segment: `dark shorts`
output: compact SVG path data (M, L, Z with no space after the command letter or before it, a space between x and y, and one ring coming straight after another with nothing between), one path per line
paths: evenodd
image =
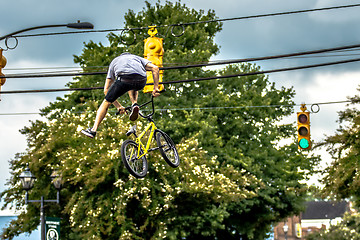
M110 88L105 97L105 99L109 102L113 103L116 99L124 94L129 91L132 90L138 91L143 89L145 87L146 83L146 79L139 75L131 75L127 76L123 76L118 78Z

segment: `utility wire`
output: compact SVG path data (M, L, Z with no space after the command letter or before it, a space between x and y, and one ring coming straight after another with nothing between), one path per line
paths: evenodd
M305 13L309 12L322 11L338 9L347 8L357 7L360 6L360 4L354 4L350 5L346 5L329 7L311 9L299 10L283 12L272 13L266 14L253 15L240 17L229 18L219 19L204 21L191 22L187 23L175 24L169 26L187 25L190 25L202 23L221 22L227 21L240 20L256 18L268 17L285 15L294 14Z
M53 73L57 73L59 71L55 71L57 70L64 69L64 73L66 68L68 72L76 72L74 71L80 72L84 71L84 69L88 70L93 69L102 69L106 70L108 69L108 65L104 65L102 66L88 66L83 68L79 66L64 66L42 67L34 67L12 68L6 68L5 70L9 71L13 71L36 70L54 70ZM354 48L356 49L347 49L336 51L333 52L335 53L329 53L325 52L323 55L315 56L300 56L288 57L287 59L292 58L290 59L305 58L317 58L322 57L320 58L329 57L338 57L355 56L360 55L360 53L348 53L346 52L351 52L360 51L360 47L359 49ZM231 61L229 60L212 60L208 61L188 62L181 62L163 63L163 66L169 66L171 67L187 65L201 64L210 63L217 63L227 61ZM34 73L26 73L27 74L37 74L36 72ZM38 72L41 73L45 73L43 72ZM21 74L25 74L25 73L21 73Z
M161 84L173 84L182 83L195 82L211 80L222 79L237 77L249 76L263 74L267 74L272 73L289 71L305 69L321 67L327 66L336 65L360 61L360 58L356 58L354 59L332 62L308 65L293 67L284 68L269 70L260 71L244 73L230 75L216 76L200 78L183 80L170 81L166 82L161 82ZM83 88L70 88L52 89L30 90L24 90L6 91L2 91L1 94L8 94L29 93L40 93L49 92L72 91L78 91L83 90L81 91L90 90L103 89L103 87L85 87ZM145 85L153 85L153 83L148 83ZM91 75L88 73L82 73L84 74ZM102 74L101 72L97 74Z
M202 110L212 110L233 109L254 108L269 108L290 107L295 107L300 106L303 104L283 105L279 104L277 105L271 105L245 106L241 106L221 107L195 107L179 108L155 109L156 111L160 111L164 112L169 111L181 111ZM7 116L26 115L35 115L42 114L39 112L20 112L16 113L0 113L0 116ZM348 103L352 101L350 100L345 100L341 101L336 101L326 102L307 104L310 105L326 105L333 104ZM72 113L76 113L80 114L85 112L83 111L77 111Z
M320 11L324 11L338 9L342 9L355 7L359 7L360 4L354 4L350 5L345 5L328 7L311 9L299 10L273 13L254 15L238 17L218 19L209 20L205 21L199 21L184 23L178 23L174 24L162 25L157 26L157 28L169 27L184 26L192 25L197 24L203 24L215 22L223 22L227 21L240 20L258 18L278 16L286 15L303 13ZM80 31L58 32L51 33L35 34L18 35L14 37L27 37L40 36L61 35L70 34L93 33L112 32L116 31L139 30L149 29L148 25L146 27L126 28L116 28L112 29L94 30Z
M6 71L19 71L32 70L41 71L40 73L44 73L42 71L47 70L45 71L51 72L63 71L72 72L78 71L76 72L81 72L85 70L89 71L89 70L108 69L108 66L97 66L85 67L83 68L79 66L77 67L65 67L56 66L52 67L37 67L31 68L33 67L15 68L6 68ZM20 73L23 74L25 73ZM350 53L349 55L351 55ZM29 72L28 74L30 74Z
M249 76L263 74L267 74L272 73L289 71L305 69L321 67L335 65L356 62L360 61L360 57L355 59L345 60L341 61L331 62L316 64L308 65L293 67L284 68L269 70L260 71L254 72L237 74L220 76L208 77L193 79L183 80L164 82L161 83L163 84L173 84L177 83L194 82L203 81L207 80L222 79L236 77ZM154 85L152 84L146 84L149 85Z
M179 66L161 67L160 70L165 70L182 69L200 67L212 66L219 65L240 63L247 62L261 61L268 60L285 58L294 57L324 53L338 51L360 48L360 44L353 44L355 45L350 45L331 48L321 49L301 52L285 54L275 55L270 56L249 58L229 60L203 63ZM92 72L70 73L62 73L40 74L10 74L3 77L8 79L15 78L30 78L53 77L58 77L75 76L98 75L103 75L107 73L106 71L101 71L99 72Z
M20 73L20 76L24 75L31 76L35 74L44 74L67 73L80 73L84 71L81 67L58 67L54 66L56 67L32 68L8 68L5 70L9 71L13 71L36 70L41 70L43 71L36 72ZM292 58L290 59L308 58L306 59L313 58L326 58L341 57L360 56L360 53L348 53L340 54L340 52L338 53L331 54L325 53L323 55L309 56L297 56L286 58L287 59ZM229 60L212 60L214 61L202 62L196 62L190 63L193 64L216 63L227 61L231 61ZM178 66L185 66L180 64L190 64L189 62L182 62L182 63L163 63L163 65L172 65L172 67L174 67L178 64ZM98 66L94 67L86 67L86 70L94 69L98 68L102 69L107 70L108 66ZM16 78L13 76L18 76L19 75L9 74L6 76L12 76L9 78ZM349 50L343 50L344 52L351 51L359 51L360 49L359 50L355 49L355 50L351 49ZM63 70L59 70L61 69L65 69ZM64 70L66 69L70 69L68 70Z
M353 44L355 45L350 45L331 48L307 51L294 53L286 54L275 55L263 57L248 58L242 59L238 59L222 61L211 63L207 63L190 65L171 67L166 67L162 68L163 70L178 69L188 68L199 67L212 66L217 65L230 64L246 62L250 62L268 60L284 58L294 57L324 53L329 52L339 51L351 49L360 48L360 44Z

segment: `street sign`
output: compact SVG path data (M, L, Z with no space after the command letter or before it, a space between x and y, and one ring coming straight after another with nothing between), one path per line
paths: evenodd
M45 226L46 240L60 240L60 218L48 217L46 217L45 224Z

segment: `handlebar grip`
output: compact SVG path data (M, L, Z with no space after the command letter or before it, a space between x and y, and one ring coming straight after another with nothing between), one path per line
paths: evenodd
M125 112L127 112L131 110L131 107L126 107L125 110ZM117 111L115 114L116 116L119 115L120 115L120 111Z

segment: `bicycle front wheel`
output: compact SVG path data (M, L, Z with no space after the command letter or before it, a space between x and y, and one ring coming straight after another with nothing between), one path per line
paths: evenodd
M131 140L125 140L122 145L121 148L121 152L122 160L124 164L127 169L134 177L138 178L142 178L146 176L148 169L148 164L145 155L140 158L138 158L138 145L135 141ZM142 155L143 151L142 152L141 148L139 154Z
M179 166L180 162L179 156L176 148L174 143L170 137L164 132L160 130L156 130L155 138L161 154L164 159L171 167L175 168Z

